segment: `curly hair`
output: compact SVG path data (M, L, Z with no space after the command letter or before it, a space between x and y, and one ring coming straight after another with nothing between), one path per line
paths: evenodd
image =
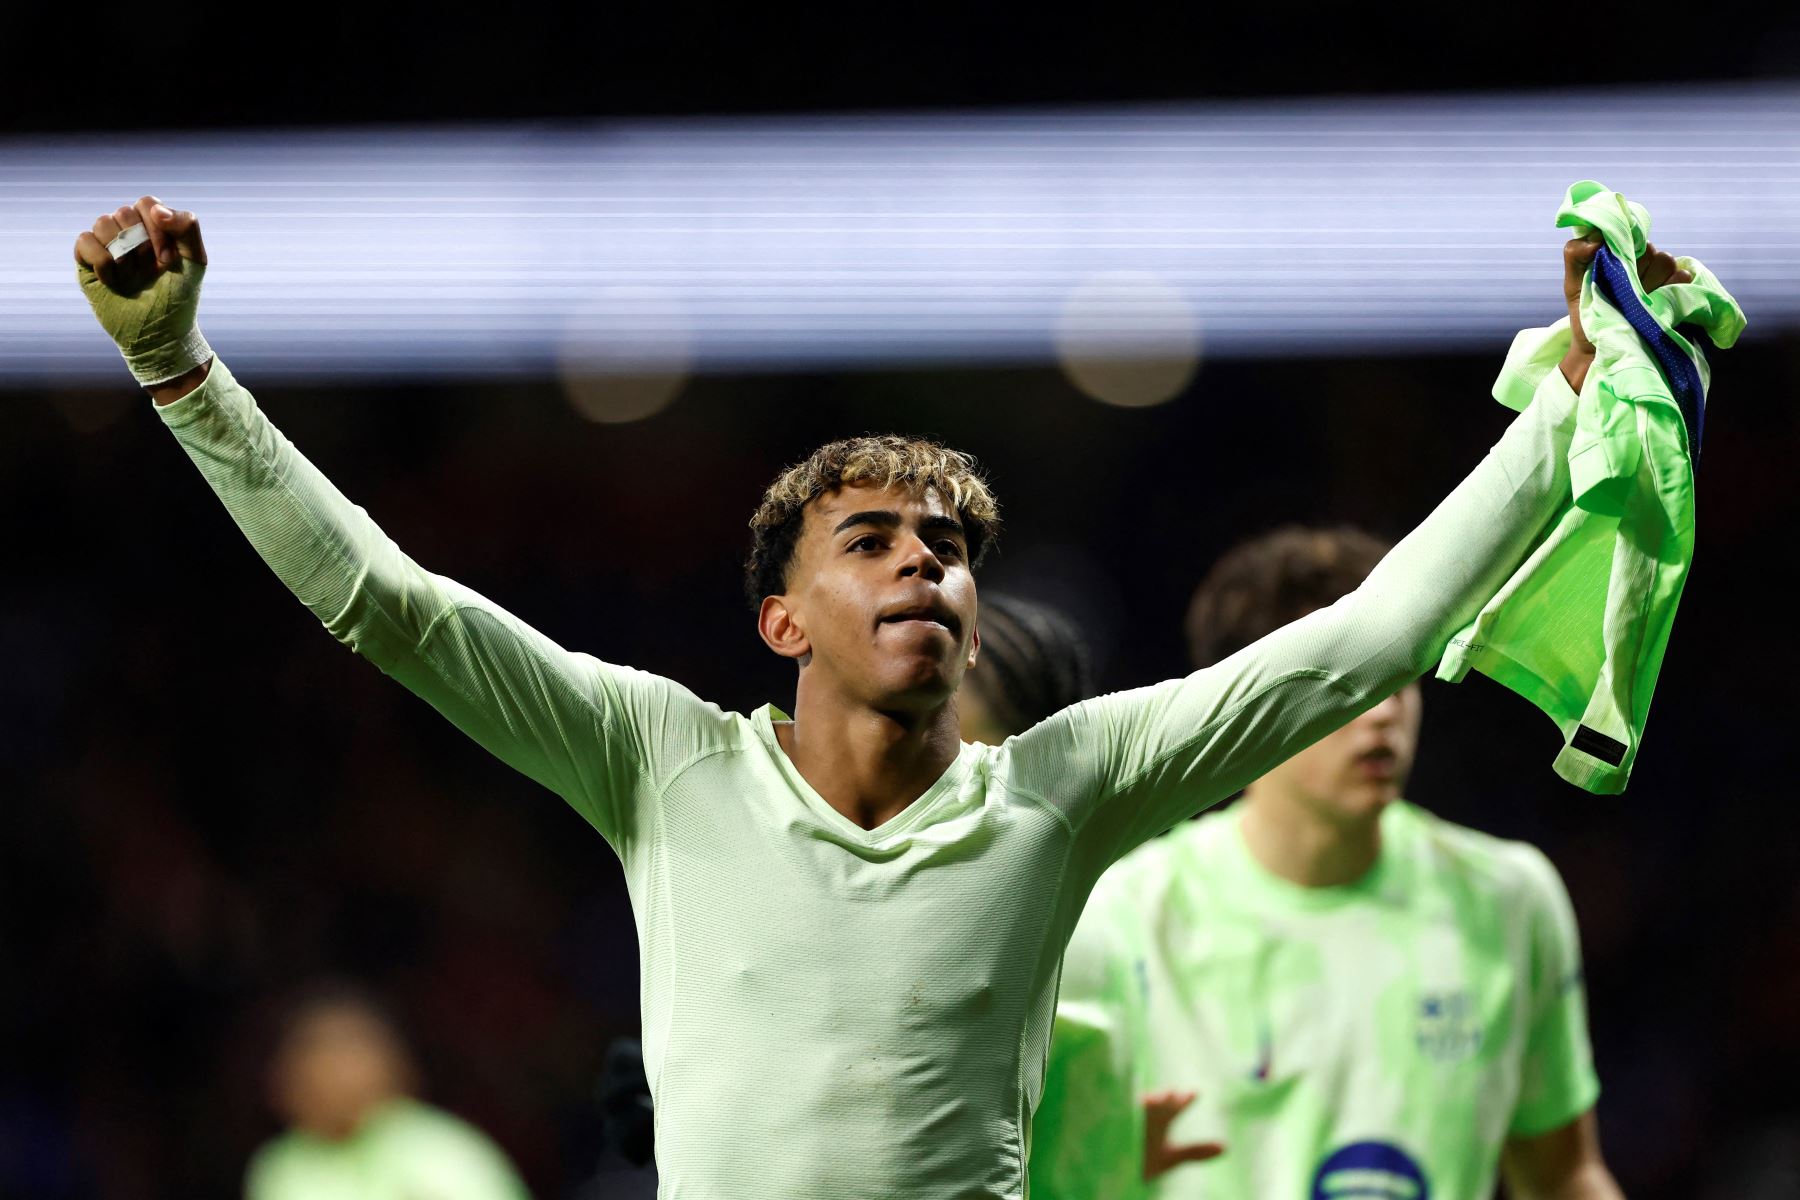
M883 488L902 483L916 490L934 489L953 507L965 531L971 568L976 566L997 537L1001 525L997 501L972 457L928 439L875 435L832 442L816 450L809 458L784 470L768 488L750 522L752 545L745 569L746 596L754 609L764 597L783 593L801 533L805 506L821 495L847 485L865 484Z
M1357 588L1390 547L1384 542L1356 527L1313 528L1289 524L1232 548L1214 564L1192 597L1185 625L1194 666L1207 667L1287 624L1331 603Z

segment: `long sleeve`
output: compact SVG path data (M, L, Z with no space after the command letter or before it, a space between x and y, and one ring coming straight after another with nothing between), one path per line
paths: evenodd
M662 764L669 764L719 712L668 680L570 652L468 588L423 569L399 549L358 506L353 505L272 425L223 364L215 359L208 378L195 392L157 410L254 547L279 577L338 639L427 701L496 756L568 800L620 851L638 833L634 801Z
M1568 454L1577 399L1559 370L1551 372L1486 457L1415 530L1394 547L1356 591L1208 668L1155 686L1109 695L1071 707L1015 739L1007 755L1012 785L1062 811L1076 837L1076 878L1091 884L1107 864L1174 823L1235 793L1251 781L1419 676L1440 658L1449 640L1494 595L1569 500Z

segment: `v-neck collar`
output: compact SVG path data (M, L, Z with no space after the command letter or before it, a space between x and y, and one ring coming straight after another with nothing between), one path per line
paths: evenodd
M774 721L792 721L791 717L772 703L767 703L753 713L751 723L780 771L804 804L837 833L866 846L875 846L918 826L945 795L954 794L964 775L964 759L969 748L966 742L960 746L957 756L925 791L904 809L872 829L865 829L839 812L816 791L799 771L781 744L774 728Z

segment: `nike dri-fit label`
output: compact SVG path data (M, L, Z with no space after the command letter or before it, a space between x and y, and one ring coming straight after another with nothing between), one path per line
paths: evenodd
M1669 336L1655 317L1637 297L1625 265L1603 244L1597 251L1594 262L1594 281L1599 294L1616 308L1650 349L1682 414L1688 435L1690 461L1696 470L1699 464L1704 427L1705 391L1698 371L1689 357Z

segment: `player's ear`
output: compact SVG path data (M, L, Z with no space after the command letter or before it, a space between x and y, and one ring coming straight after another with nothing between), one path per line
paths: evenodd
M979 625L978 621L973 630L965 668L971 670L975 668L981 643Z
M794 659L803 659L811 653L810 640L800 625L797 615L790 606L785 595L764 597L759 610L758 631L766 645L778 655Z

